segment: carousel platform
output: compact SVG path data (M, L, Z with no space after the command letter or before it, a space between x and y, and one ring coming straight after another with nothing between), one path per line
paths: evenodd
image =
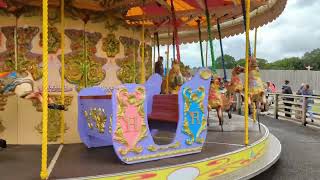
M251 121L249 125L250 145L246 146L243 144L244 134L243 130L244 128L243 117L235 115L231 120L225 118L224 129L223 133L216 122L211 122L211 127L208 133L206 143L201 153L166 159L130 165L123 164L116 156L112 147L108 147L87 149L83 144L68 144L63 146L55 145L49 145L48 152L49 171L50 175L48 179L133 179L137 180L142 179L211 179L248 179L266 170L278 160L281 152L281 143L268 131L267 127L261 124L261 131L259 131L258 124ZM41 150L39 146L10 145L7 149L0 152L0 168L1 180L30 180L39 179ZM155 142L163 144L168 143L174 136L173 132L161 130L154 135ZM209 117L214 118L214 112Z

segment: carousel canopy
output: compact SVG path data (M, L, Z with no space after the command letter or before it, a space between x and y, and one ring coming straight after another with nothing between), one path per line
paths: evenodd
M67 5L66 8L70 8L85 12L88 14L102 14L107 18L111 18L107 16L115 16L128 26L141 26L143 23L150 32L159 32L160 44L172 43L172 38L168 35L168 31L173 33L172 11L171 0L65 0ZM176 22L175 24L179 32L179 38L182 43L194 42L198 41L198 32L197 21L200 21L201 29L203 36L203 40L207 39L207 26L205 14L205 7L204 0L173 0L173 5L175 12ZM241 5L241 0L207 0L208 9L211 17L212 32L215 38L217 38L217 20L219 19L221 26L222 37L226 37L235 35L244 32L243 19L243 15ZM268 23L274 20L281 14L285 7L287 0L251 0L251 29ZM13 13L26 6L41 6L41 0L0 0L0 8L4 8L8 11ZM60 0L49 0L50 7L58 7L60 4Z

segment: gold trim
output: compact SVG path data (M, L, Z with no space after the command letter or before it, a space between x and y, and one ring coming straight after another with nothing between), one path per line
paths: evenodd
M145 91L144 87L140 86L135 89L135 92L140 92L138 93L142 94L142 98L138 100L134 94L129 94L128 90L127 89L123 87L118 89L117 96L118 110L116 119L123 118L124 118L125 114L125 110L127 107L126 103L128 103L137 107L138 108L138 112L142 119L143 119L141 125L141 130L138 139L133 146L134 147L130 149L126 147L119 147L118 152L123 156L129 153L129 152L133 152L137 154L139 154L143 151L143 147L137 145L138 143L139 142L147 136L147 127L145 123L145 114L144 109L145 95ZM125 146L129 145L126 139L123 134L123 131L121 125L119 121L117 121L116 126L116 130L113 137L115 141L117 141ZM128 98L129 99L125 102L120 99L120 94L121 94L124 93Z
M202 132L207 128L207 121L206 116L204 112L204 107L203 103L205 96L205 88L202 86L197 89L198 93L199 91L201 92L201 96L199 97L196 93L192 93L192 89L190 88L184 88L183 91L183 97L185 102L184 105L184 119L183 128L182 132L190 137L188 138L190 139L186 139L186 141L185 141L187 145L191 145L195 142L199 144L200 144L204 143L204 139L199 137ZM193 102L199 104L201 112L203 113L201 126L200 127L196 135L196 136L192 133L190 127L187 117L187 113L191 113L189 112L190 108L190 104ZM191 94L191 96L190 94L191 100L186 94L187 92Z
M171 149L175 149L180 147L181 146L180 142L176 141L177 142L169 145L163 146L158 146L152 145L148 146L148 147L147 149L152 152L163 150Z
M125 156L124 161L128 162L137 161L145 160L150 159L162 157L166 156L182 154L187 153L194 152L198 152L202 150L202 146L198 147L185 149L182 149L171 151L162 152L154 154L146 155L142 156L138 156L130 157L131 158L126 157Z
M105 112L103 108L92 108L87 111L84 111L84 115L88 125L89 129L93 129L95 127L97 129L100 134L103 134L105 131L105 126L107 119L106 113ZM95 126L94 125L95 122Z
M203 70L200 72L200 77L205 80L209 80L207 79L211 78L212 74L211 70L207 69Z
M112 134L112 114L110 115L109 124L109 133Z

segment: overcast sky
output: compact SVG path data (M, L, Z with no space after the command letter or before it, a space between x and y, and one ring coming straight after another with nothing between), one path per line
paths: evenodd
M320 48L320 0L288 0L287 5L283 13L274 21L258 29L257 57L266 59L271 62L285 57L302 56L305 52L310 51L316 48ZM224 39L223 40L224 53L231 55L237 59L244 57L245 49L245 34L240 35ZM201 60L199 46L198 42L193 44L181 45L181 60L186 64L192 66L201 66ZM215 55L216 57L221 55L219 47L219 43L216 39L214 42L215 46ZM162 46L161 50L163 57L166 48ZM251 32L251 41L253 41L254 32ZM211 61L209 57L207 61ZM206 43L204 43L204 49Z

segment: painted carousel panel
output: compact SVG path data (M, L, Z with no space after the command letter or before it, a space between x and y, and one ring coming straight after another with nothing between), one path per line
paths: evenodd
M114 149L119 159L128 164L130 164L183 155L200 152L206 137L207 129L207 124L206 120L208 113L207 108L210 82L210 78L204 80L198 73L194 78L183 85L180 90L178 95L179 109L179 120L175 138L170 144L162 145L155 144L150 131L147 119L146 89L144 86L135 84L125 84L118 87L114 90L112 97L112 114L113 118L112 125L112 137Z

